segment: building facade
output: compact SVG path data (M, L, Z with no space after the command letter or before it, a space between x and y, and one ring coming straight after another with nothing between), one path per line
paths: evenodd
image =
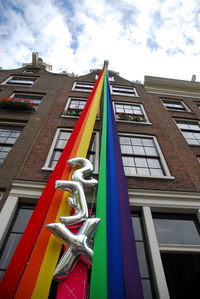
M200 276L200 177L200 82L194 82L146 76L143 84L132 82L120 77L118 73L109 70L109 79L113 106L128 189L139 264L144 298L198 298L198 283ZM0 70L0 177L1 206L0 226L1 246L0 267L2 278L34 208L53 170L98 77L100 70L91 70L89 74L81 76L66 73L56 74L49 72L46 65L34 55L32 63L15 70ZM101 104L96 121L88 156L94 166L94 176L98 178L100 141L103 109ZM88 194L88 203L95 209L95 199L93 194Z

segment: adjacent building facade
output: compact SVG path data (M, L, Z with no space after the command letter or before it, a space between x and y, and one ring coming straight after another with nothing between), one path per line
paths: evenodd
M197 298L200 273L200 127L200 82L194 82L146 76L143 84L132 82L122 78L115 71L108 71L114 112L117 126L128 189L143 290L145 298ZM16 70L0 70L0 186L1 198L0 235L1 239L0 268L2 278L34 208L50 175L53 170L98 77L100 70L91 70L89 74L81 76L66 73L56 74L49 72L45 63L34 54L32 63ZM98 177L100 139L102 124L102 107L100 107L88 156L94 166L94 176ZM87 198L93 209L96 203L92 194Z

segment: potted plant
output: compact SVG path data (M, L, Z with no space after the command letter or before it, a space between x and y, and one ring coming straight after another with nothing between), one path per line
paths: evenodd
M0 108L3 109L11 110L22 111L35 111L34 107L33 106L28 100L20 98L4 98L0 100Z

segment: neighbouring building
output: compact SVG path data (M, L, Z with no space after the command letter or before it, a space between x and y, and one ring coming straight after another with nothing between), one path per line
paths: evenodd
M129 81L119 76L117 72L109 71L109 79L115 117L117 126L128 189L141 277L145 299L158 298L163 299L198 298L198 285L200 277L200 91L200 82L144 76L144 84ZM68 139L98 77L100 70L95 69L82 76L66 73L56 74L48 71L48 66L34 52L32 62L14 70L0 70L0 209L0 236L1 240L0 263L0 272L3 276L40 195ZM94 166L94 176L98 178L99 158L99 148L102 124L102 107L101 105L96 122L91 145L88 155ZM92 198L89 203L95 206ZM169 292L169 297L163 296Z

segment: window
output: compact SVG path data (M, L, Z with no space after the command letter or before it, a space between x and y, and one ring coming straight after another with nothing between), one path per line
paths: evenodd
M138 96L135 88L134 87L126 86L120 86L112 85L110 86L111 90L111 92L113 95L117 95L132 96L136 96L134 97Z
M94 86L94 83L84 82L75 82L72 89L76 91L91 92Z
M153 219L155 227L155 229L158 241L161 244L177 244L190 245L188 244L196 245L200 245L200 236L198 228L198 223L196 217L193 215L178 214L174 214L154 213L153 215Z
M8 99L15 99L15 101L19 101L31 104L31 106L33 106L35 110L37 109L41 102L44 97L44 94L38 94L34 93L36 94L20 93L15 93Z
M85 105L87 100L83 98L69 98L69 99L65 108L64 111L63 115L68 116L74 117L78 117L81 113Z
M195 215L183 214L153 213L153 220L160 250L162 262L171 299L175 299L198 298L198 289L200 274L199 270L200 256L200 243L199 224Z
M114 108L116 120L130 121L143 122L147 122L148 120L143 107L141 104L131 103L124 103L114 102Z
M23 128L24 127L9 126L5 125L0 125L0 163L3 163L5 159L12 147L15 143L17 139L20 135Z
M138 175L139 176L150 176L159 177L170 176L169 171L165 162L158 144L155 137L143 136L139 135L131 136L120 135L120 142L125 175L132 176Z
M200 145L200 126L198 121L192 121L176 120L176 123L179 129L180 129L188 144L193 145Z
M42 169L45 170L53 170L56 164L59 159L62 152L71 134L71 130L59 128L56 133L51 147L44 166ZM87 157L92 163L94 167L94 172L98 172L98 152L99 146L98 141L99 143L98 132L94 133L93 134L90 149L89 149Z
M149 258L147 252L147 246L145 237L144 232L143 224L141 214L139 213L134 213L132 217L133 226L137 253L140 272L140 275L142 283L144 299L151 299L155 298L154 290L153 287L151 274L149 264Z
M25 229L32 214L34 207L34 206L22 204L18 207L14 219L10 227L10 229L6 239L3 244L0 253L0 278L2 278L8 266L16 248Z
M21 76L13 76L11 77L5 81L4 80L3 84L10 85L28 86L32 86L35 82L37 79L37 77L33 77Z
M29 68L25 70L24 73L31 74L32 74L36 73L40 70L32 68Z
M162 101L166 109L169 110L184 112L190 112L189 108L185 105L183 101L178 100L162 99Z

